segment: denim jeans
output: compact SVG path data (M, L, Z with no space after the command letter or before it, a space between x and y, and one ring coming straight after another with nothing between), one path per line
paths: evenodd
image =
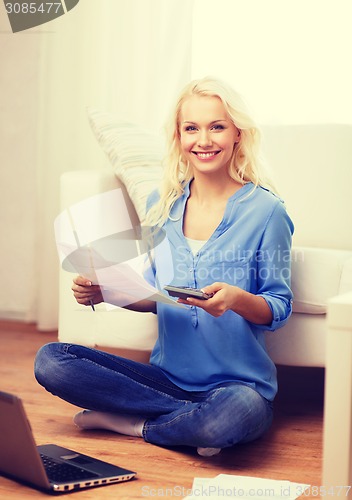
M35 362L35 375L39 383L55 395L79 407L105 412L138 415L146 419L143 431L145 441L163 446L186 445L196 447L207 447L222 448L253 440L261 436L270 427L272 420L272 404L249 386L239 383L228 383L208 391L190 392L183 390L172 383L158 367L130 360L83 346L61 343L52 343L44 346L38 351Z

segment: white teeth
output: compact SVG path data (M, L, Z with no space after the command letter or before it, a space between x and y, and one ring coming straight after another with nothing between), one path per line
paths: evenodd
M196 153L198 157L205 159L216 155L216 153L215 152L203 153L198 152Z

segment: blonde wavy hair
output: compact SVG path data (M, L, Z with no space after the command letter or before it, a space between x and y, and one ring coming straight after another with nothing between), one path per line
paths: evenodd
M180 142L180 116L183 103L192 96L216 97L221 100L229 117L241 134L239 142L235 144L232 157L229 163L228 169L230 177L241 184L252 182L255 186L261 186L275 192L275 188L265 172L264 165L260 154L261 132L259 128L252 118L242 97L232 88L220 80L211 77L207 77L202 79L191 81L181 92L166 127L167 151L164 161L165 165L164 176L160 189L160 198L150 210L147 215L147 222L151 225L162 225L168 217L175 202L183 194L185 185L193 178L192 166L183 157Z

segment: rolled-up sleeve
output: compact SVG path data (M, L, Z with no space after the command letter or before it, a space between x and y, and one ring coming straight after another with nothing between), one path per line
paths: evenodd
M287 213L284 205L279 199L268 218L264 228L261 243L256 255L257 275L257 295L264 298L272 311L273 319L271 325L255 325L265 330L273 331L281 327L286 323L292 312L292 303L293 297L291 289L291 252L292 236L294 229L293 223Z

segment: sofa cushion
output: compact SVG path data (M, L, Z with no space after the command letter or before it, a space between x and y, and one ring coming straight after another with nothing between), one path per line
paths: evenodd
M163 174L162 159L164 155L164 145L161 137L148 131L137 125L116 117L109 113L88 107L88 116L90 124L95 136L103 150L107 155L116 175L124 184L132 201L141 222L145 220L146 202L149 195L157 186Z
M332 297L339 294L352 284L352 252L343 250L325 249L306 247L294 247L292 251L292 290L294 295L293 308L293 312L312 314L325 314L327 309L327 300Z

